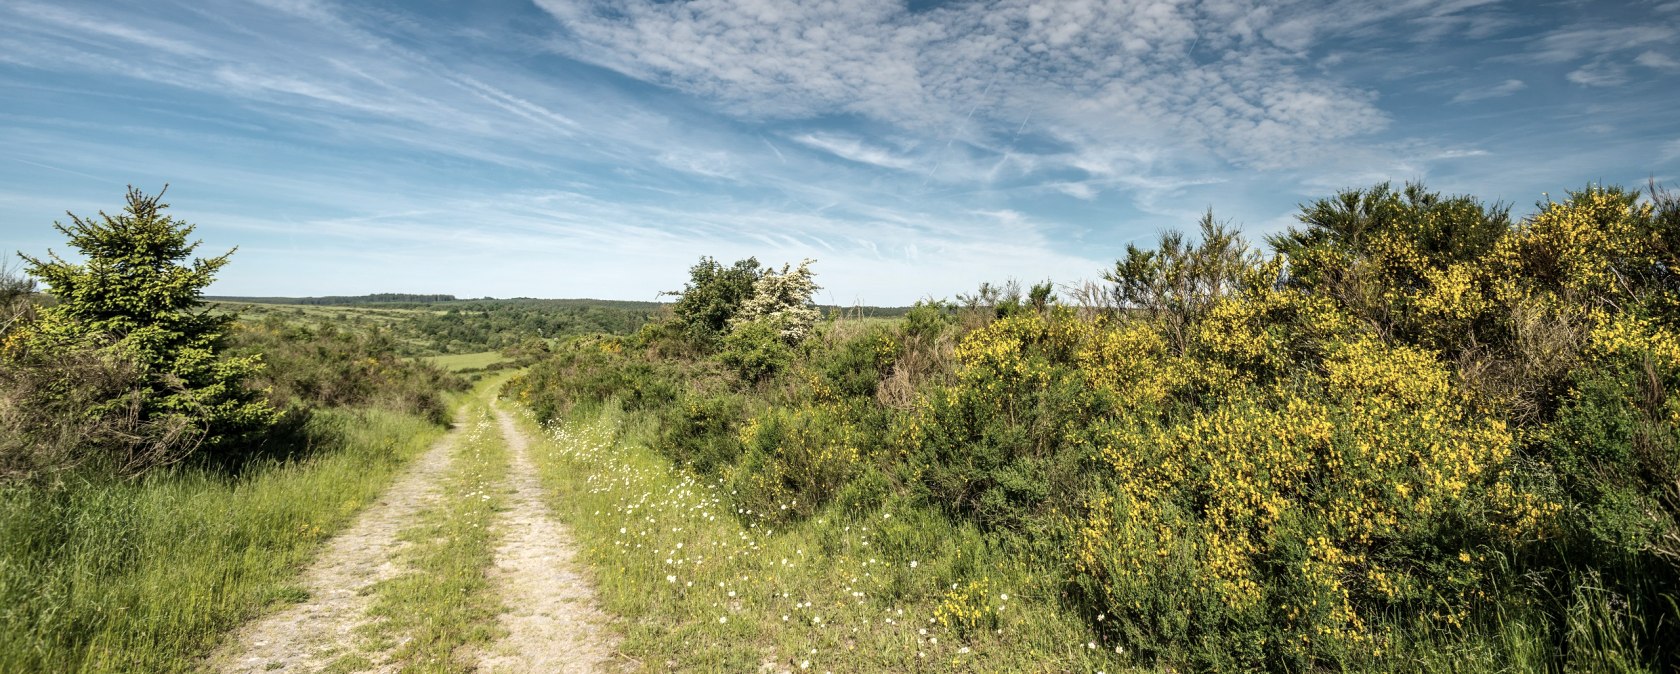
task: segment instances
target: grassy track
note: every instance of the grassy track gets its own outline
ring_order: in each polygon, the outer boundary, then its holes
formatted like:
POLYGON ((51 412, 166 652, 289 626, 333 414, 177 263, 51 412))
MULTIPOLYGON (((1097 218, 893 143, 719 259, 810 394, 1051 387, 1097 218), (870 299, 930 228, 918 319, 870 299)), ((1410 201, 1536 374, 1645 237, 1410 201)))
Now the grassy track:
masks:
POLYGON ((302 591, 289 583, 321 543, 389 484, 400 467, 440 435, 443 429, 408 416, 378 411, 318 413, 311 432, 324 444, 311 460, 255 467, 236 478, 194 470, 163 471, 139 481, 55 487, 8 486, 0 489, 0 672, 184 672, 228 630, 273 603, 297 599, 302 591))
MULTIPOLYGON (((461 414, 467 433, 455 449, 455 459, 437 502, 421 514, 420 522, 400 535, 414 544, 401 561, 410 569, 405 574, 377 586, 371 613, 379 619, 369 629, 370 651, 388 651, 404 672, 464 672, 473 669, 464 648, 489 642, 496 634, 495 616, 502 609, 485 576, 494 556, 496 541, 495 518, 503 506, 508 459, 506 446, 482 392, 495 389, 494 382, 484 384, 461 414)), ((334 671, 355 671, 373 664, 364 658, 350 656, 335 663, 334 671)))
POLYGON ((592 569, 605 609, 624 618, 625 650, 650 670, 707 671, 801 670, 822 671, 1120 671, 1120 656, 1090 639, 1075 615, 1058 608, 1059 591, 1046 586, 1012 557, 986 548, 975 531, 955 528, 934 514, 881 508, 847 517, 830 509, 779 532, 760 528, 749 514, 726 512, 720 488, 700 482, 636 441, 618 413, 610 410, 543 433, 533 452, 555 513, 571 526, 592 569))

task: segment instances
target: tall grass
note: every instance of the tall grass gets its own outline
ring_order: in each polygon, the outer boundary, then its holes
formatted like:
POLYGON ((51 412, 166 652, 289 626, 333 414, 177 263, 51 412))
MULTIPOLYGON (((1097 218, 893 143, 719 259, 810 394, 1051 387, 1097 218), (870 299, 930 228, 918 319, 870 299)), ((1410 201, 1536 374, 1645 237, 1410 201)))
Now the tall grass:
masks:
POLYGON ((274 604, 301 599, 303 591, 291 582, 325 538, 342 528, 359 509, 389 484, 398 469, 442 433, 440 426, 395 412, 323 410, 314 415, 304 432, 315 447, 307 459, 253 465, 236 475, 189 467, 158 471, 133 481, 74 479, 50 486, 19 484, 0 486, 0 672, 172 672, 188 670, 229 629, 274 604))
POLYGON ((974 526, 953 523, 938 513, 861 487, 845 493, 807 519, 780 524, 731 507, 727 486, 699 478, 648 447, 651 416, 623 413, 610 404, 599 412, 577 412, 570 423, 550 425, 532 451, 554 512, 574 530, 606 610, 624 618, 624 651, 648 670, 677 671, 1051 671, 1074 672, 1119 671, 1126 657, 1084 627, 1079 616, 1064 606, 1061 588, 1039 561, 987 541, 974 526))

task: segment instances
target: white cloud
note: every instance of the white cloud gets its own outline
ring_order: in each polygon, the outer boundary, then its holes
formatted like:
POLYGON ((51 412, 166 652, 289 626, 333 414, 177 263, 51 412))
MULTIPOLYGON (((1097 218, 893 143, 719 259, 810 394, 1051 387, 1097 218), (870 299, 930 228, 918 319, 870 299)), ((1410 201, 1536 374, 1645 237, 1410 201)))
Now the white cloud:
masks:
POLYGON ((1627 83, 1629 79, 1625 67, 1618 64, 1600 59, 1567 73, 1566 80, 1579 85, 1597 87, 1606 87, 1617 86, 1627 83))
POLYGON ((829 134, 808 133, 789 138, 801 144, 823 151, 847 160, 881 167, 907 171, 915 168, 915 163, 907 158, 894 155, 883 149, 869 145, 857 139, 837 136, 829 134))
POLYGON ((1454 103, 1461 103, 1509 96, 1527 88, 1526 82, 1516 79, 1508 79, 1497 85, 1467 89, 1454 96, 1450 101, 1454 103))
POLYGON ((1662 147, 1659 161, 1666 162, 1680 159, 1680 138, 1665 143, 1662 147))
POLYGON ((1665 54, 1655 51, 1646 51, 1637 56, 1634 63, 1649 68, 1663 70, 1669 70, 1680 69, 1680 62, 1673 58, 1665 54))
POLYGON ((1481 157, 1488 156, 1490 153, 1485 150, 1477 149, 1447 149, 1436 154, 1430 159, 1455 159, 1481 157))
POLYGON ((1381 129, 1389 122, 1369 92, 1313 74, 1295 54, 1312 45, 1328 26, 1370 27, 1390 16, 1453 16, 1474 2, 1316 3, 1283 11, 1241 0, 1190 5, 1162 0, 1087 1, 1050 4, 1019 0, 967 3, 914 12, 894 0, 785 2, 537 0, 568 32, 555 46, 569 56, 714 100, 727 111, 750 118, 801 119, 836 113, 857 114, 911 132, 989 146, 1014 134, 1020 119, 1032 118, 1032 131, 1071 146, 1125 145, 1182 151, 1253 167, 1294 166, 1325 150, 1326 145, 1381 129))
POLYGON ((1085 182, 1061 182, 1048 184, 1048 187, 1056 191, 1075 198, 1088 201, 1094 199, 1098 195, 1098 191, 1089 183, 1085 182))
POLYGON ((115 22, 75 12, 64 8, 24 2, 11 4, 11 10, 44 26, 72 31, 71 35, 76 39, 85 41, 91 38, 112 38, 131 44, 145 47, 178 56, 201 57, 209 56, 207 51, 186 41, 173 39, 139 27, 133 22, 115 22))
POLYGON ((1537 60, 1547 63, 1558 63, 1653 45, 1670 43, 1680 32, 1675 26, 1659 23, 1604 27, 1564 28, 1550 33, 1537 40, 1532 52, 1537 60))

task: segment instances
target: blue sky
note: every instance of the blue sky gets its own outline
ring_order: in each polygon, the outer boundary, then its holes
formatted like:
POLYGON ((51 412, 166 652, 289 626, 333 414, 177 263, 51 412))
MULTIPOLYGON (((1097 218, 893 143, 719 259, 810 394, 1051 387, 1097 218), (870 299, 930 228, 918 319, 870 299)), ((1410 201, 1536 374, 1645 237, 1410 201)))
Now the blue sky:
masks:
POLYGON ((1435 189, 1513 203, 1520 215, 1543 197, 1594 182, 1675 184, 1680 168, 1680 1, 1535 3, 1480 0, 931 2, 734 0, 336 3, 312 0, 88 2, 4 0, 0 15, 0 247, 36 254, 64 245, 50 222, 119 205, 126 183, 153 191, 167 182, 174 213, 198 225, 208 253, 240 246, 211 292, 254 296, 440 291, 459 295, 646 299, 679 286, 698 255, 779 263, 816 257, 823 302, 888 305, 953 294, 1002 278, 1072 282, 1099 275, 1129 242, 1148 243, 1164 228, 1188 228, 1207 207, 1255 237, 1288 226, 1299 202, 1382 181, 1422 180, 1435 189))

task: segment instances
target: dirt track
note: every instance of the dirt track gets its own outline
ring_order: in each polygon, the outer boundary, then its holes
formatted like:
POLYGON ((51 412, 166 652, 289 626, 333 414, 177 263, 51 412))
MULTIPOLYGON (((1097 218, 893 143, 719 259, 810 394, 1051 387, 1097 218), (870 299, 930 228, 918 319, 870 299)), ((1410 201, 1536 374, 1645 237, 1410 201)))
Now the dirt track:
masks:
MULTIPOLYGON (((327 542, 318 558, 298 579, 308 598, 241 627, 206 663, 206 669, 221 672, 317 672, 348 655, 365 657, 373 672, 395 671, 402 663, 388 662, 377 653, 366 653, 357 629, 367 623, 373 585, 402 574, 400 532, 416 524, 424 510, 438 501, 454 448, 465 430, 458 427, 419 457, 380 499, 363 511, 347 529, 327 542)), ((543 500, 535 466, 528 456, 529 441, 506 411, 495 412, 511 460, 505 511, 500 513, 496 527, 500 538, 492 568, 485 570, 505 611, 497 618, 503 637, 480 652, 466 655, 482 672, 604 672, 616 667, 616 642, 585 578, 578 573, 575 546, 566 528, 554 520, 543 500)))

